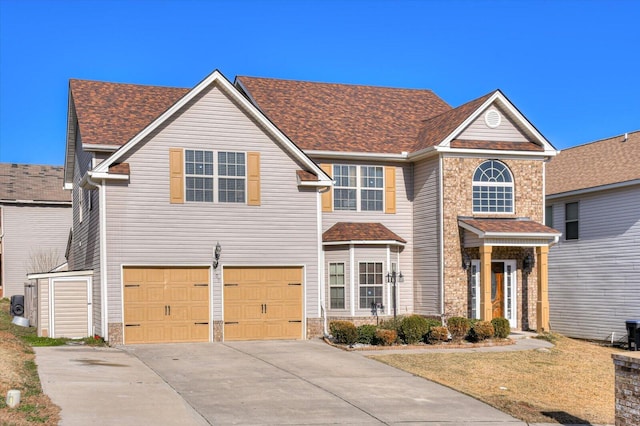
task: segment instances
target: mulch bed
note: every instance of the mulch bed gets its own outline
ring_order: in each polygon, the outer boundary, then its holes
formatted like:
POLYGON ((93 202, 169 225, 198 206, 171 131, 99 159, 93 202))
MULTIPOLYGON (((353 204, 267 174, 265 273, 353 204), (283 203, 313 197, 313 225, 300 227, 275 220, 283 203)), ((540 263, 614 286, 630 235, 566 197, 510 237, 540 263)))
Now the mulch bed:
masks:
POLYGON ((501 346, 506 346, 515 344, 515 341, 511 339, 499 339, 473 343, 471 342, 445 342, 437 344, 420 344, 412 345, 400 344, 388 346, 374 345, 369 345, 357 344, 357 346, 352 346, 341 344, 337 344, 327 337, 323 337, 323 339, 327 344, 346 351, 375 351, 398 350, 425 349, 423 350, 442 349, 470 349, 486 347, 501 346))

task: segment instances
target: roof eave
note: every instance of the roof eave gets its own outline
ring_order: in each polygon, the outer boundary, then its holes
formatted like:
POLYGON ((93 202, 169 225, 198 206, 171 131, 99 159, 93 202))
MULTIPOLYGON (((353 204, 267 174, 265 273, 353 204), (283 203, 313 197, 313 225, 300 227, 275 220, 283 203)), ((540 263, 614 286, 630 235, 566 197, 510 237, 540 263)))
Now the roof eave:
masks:
POLYGON ((635 179, 629 181, 619 182, 611 184, 602 185, 594 187, 572 190, 559 193, 551 194, 545 196, 546 200, 551 200, 568 197, 592 193, 602 191, 616 189, 640 184, 640 179, 635 179))
POLYGON ((323 246, 346 245, 395 245, 405 247, 406 243, 394 240, 345 240, 341 241, 323 241, 323 246))

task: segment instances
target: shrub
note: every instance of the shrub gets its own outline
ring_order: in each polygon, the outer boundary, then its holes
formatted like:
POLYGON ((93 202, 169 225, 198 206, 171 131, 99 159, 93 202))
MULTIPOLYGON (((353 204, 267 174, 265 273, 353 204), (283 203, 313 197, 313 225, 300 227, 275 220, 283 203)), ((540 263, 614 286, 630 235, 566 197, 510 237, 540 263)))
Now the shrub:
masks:
POLYGON ((413 344, 424 341, 424 336, 429 332, 430 325, 427 319, 419 315, 411 315, 403 318, 400 324, 400 335, 404 342, 408 344, 413 344))
POLYGON ((470 337, 472 340, 481 341, 490 338, 494 336, 494 328, 491 322, 487 321, 479 321, 475 323, 473 329, 471 330, 470 337))
POLYGON ((334 338, 336 343, 346 344, 351 345, 357 342, 358 338, 358 332, 354 324, 348 321, 332 321, 330 324, 330 331, 334 338))
POLYGON ((510 325, 508 319, 502 317, 498 317, 491 320, 491 322, 494 328, 494 337, 503 339, 508 337, 510 333, 510 325))
POLYGON ((456 341, 460 341, 466 337, 469 332, 471 328, 471 324, 469 318, 459 317, 450 317, 447 322, 448 329, 451 335, 452 340, 456 341))
POLYGON ((377 344, 384 346, 388 346, 392 345, 396 342, 397 338, 397 333, 395 330, 383 329, 376 330, 375 339, 377 344))
POLYGON ((449 340, 449 331, 446 326, 436 326, 431 328, 430 333, 429 331, 428 339, 430 343, 438 343, 445 342, 449 340))
POLYGON ((373 344, 375 340, 375 336, 377 328, 375 325, 370 325, 366 324, 357 327, 358 339, 357 338, 358 343, 367 344, 373 344))
POLYGON ((396 318, 391 318, 384 320, 382 320, 378 327, 378 329, 392 330, 396 331, 397 334, 399 334, 400 328, 403 318, 404 317, 398 317, 396 318))

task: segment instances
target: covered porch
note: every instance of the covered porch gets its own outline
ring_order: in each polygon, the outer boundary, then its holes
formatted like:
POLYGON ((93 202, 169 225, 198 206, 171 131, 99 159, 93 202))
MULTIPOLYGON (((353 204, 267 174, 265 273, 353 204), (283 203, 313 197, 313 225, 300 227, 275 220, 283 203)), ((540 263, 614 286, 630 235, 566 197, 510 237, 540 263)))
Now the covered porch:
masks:
POLYGON ((525 322, 519 319, 518 305, 524 310, 529 306, 528 300, 518 300, 528 298, 527 284, 535 282, 535 303, 530 305, 535 312, 536 328, 538 332, 549 331, 548 272, 548 250, 557 241, 562 233, 527 218, 494 219, 458 217, 458 223, 462 232, 463 266, 468 272, 470 317, 488 321, 496 317, 504 317, 508 319, 512 328, 521 328, 525 322))

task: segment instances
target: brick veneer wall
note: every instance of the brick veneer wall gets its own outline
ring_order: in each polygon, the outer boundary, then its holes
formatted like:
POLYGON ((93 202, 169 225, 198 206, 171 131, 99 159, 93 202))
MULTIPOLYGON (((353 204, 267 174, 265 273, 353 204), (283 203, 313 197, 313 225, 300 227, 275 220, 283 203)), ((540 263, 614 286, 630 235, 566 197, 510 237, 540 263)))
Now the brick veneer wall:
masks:
MULTIPOLYGON (((463 234, 458 225, 458 216, 493 217, 526 217, 538 222, 542 222, 544 210, 543 183, 543 162, 535 160, 517 160, 511 159, 499 160, 508 166, 514 177, 514 193, 515 213, 511 215, 472 214, 472 186, 473 174, 478 166, 487 159, 481 158, 443 157, 443 191, 444 285, 445 317, 469 315, 469 299, 468 274, 462 267, 463 234)), ((536 319, 537 278, 535 270, 523 277, 522 270, 522 259, 527 251, 535 255, 535 251, 530 248, 508 247, 493 247, 492 259, 517 259, 518 299, 518 326, 524 329, 536 329, 536 319)), ((479 259, 478 249, 467 249, 472 259, 479 259)))
POLYGON ((616 426, 635 426, 640 425, 640 352, 631 353, 630 351, 629 355, 624 354, 613 354, 612 356, 615 368, 615 422, 616 426))

